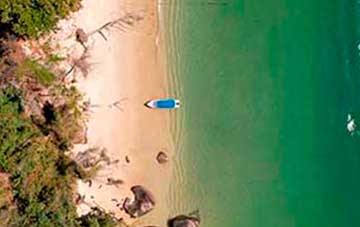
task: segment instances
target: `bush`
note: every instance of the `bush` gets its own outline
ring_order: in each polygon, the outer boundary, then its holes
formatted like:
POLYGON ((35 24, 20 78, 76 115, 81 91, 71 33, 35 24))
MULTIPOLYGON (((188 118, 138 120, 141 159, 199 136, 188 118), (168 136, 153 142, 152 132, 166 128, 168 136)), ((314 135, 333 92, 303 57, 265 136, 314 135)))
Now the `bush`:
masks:
POLYGON ((86 227, 110 227, 119 226, 119 224, 117 220, 116 220, 110 215, 100 210, 95 208, 91 212, 86 215, 85 215, 80 218, 79 218, 81 226, 86 227))
POLYGON ((91 214, 85 217, 77 217, 75 202, 73 201, 75 180, 83 175, 88 174, 77 163, 66 156, 63 153, 50 137, 43 134, 41 130, 28 118, 23 113, 22 101, 21 94, 13 88, 6 88, 0 91, 0 172, 6 172, 9 176, 9 178, 14 204, 8 204, 5 197, 7 192, 0 188, 0 204, 8 213, 0 212, 0 215, 7 214, 6 226, 37 226, 41 227, 62 226, 74 227, 87 226, 115 226, 114 220, 108 215, 103 213, 91 214))
POLYGON ((55 76, 51 71, 34 60, 30 59, 27 58, 21 62, 17 68, 16 73, 17 77, 21 78, 22 77, 26 75, 29 75, 35 79, 39 83, 45 86, 50 86, 55 79, 55 76))
POLYGON ((4 27, 8 27, 15 33, 22 36, 36 37, 37 36, 44 32, 47 32, 53 28, 59 19, 65 18, 70 12, 78 9, 80 5, 80 0, 0 0, 0 22, 4 27))
MULTIPOLYGON (((12 61, 11 57, 0 58, 0 205, 0 226, 23 227, 53 227, 63 226, 72 227, 95 226, 116 226, 116 221, 110 215, 102 212, 92 213, 81 217, 77 216, 75 200, 75 183, 77 179, 86 179, 92 176, 98 167, 86 168, 65 154, 79 138, 79 133, 83 128, 82 110, 79 104, 83 97, 74 86, 68 87, 54 74, 36 61, 29 59, 22 59, 9 66, 1 60, 7 60, 12 61), (40 95, 42 91, 47 95, 45 101, 40 95)), ((7 52, 12 50, 10 46, 8 50, 0 44, 0 52, 7 52)), ((0 6, 4 6, 4 1, 0 0, 0 6)), ((4 0, 8 3, 18 1, 4 0)))
POLYGON ((16 206, 16 211, 10 218, 10 226, 76 226, 76 212, 75 205, 72 200, 72 194, 75 178, 73 173, 61 174, 57 164, 60 159, 60 153, 47 137, 43 136, 40 131, 31 121, 22 114, 21 99, 19 95, 14 89, 9 88, 0 92, 0 170, 9 173, 12 190, 16 206))

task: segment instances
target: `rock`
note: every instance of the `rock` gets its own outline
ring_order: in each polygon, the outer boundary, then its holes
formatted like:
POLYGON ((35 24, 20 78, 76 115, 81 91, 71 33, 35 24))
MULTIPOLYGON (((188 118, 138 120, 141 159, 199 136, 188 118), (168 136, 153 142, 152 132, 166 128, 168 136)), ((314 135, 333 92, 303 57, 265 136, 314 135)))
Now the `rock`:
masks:
POLYGON ((137 185, 130 188, 134 195, 134 199, 132 203, 130 198, 126 198, 123 204, 123 208, 127 214, 128 214, 133 218, 137 218, 142 216, 146 214, 151 211, 154 207, 155 205, 155 201, 154 197, 151 192, 146 189, 143 186, 137 185))
POLYGON ((168 221, 168 227, 196 227, 200 226, 200 219, 195 217, 185 216, 187 215, 180 215, 173 218, 168 221))
POLYGON ((76 31, 76 41, 77 41, 83 45, 88 41, 88 37, 84 30, 80 28, 79 27, 76 31))
POLYGON ((168 155, 165 153, 161 151, 160 151, 157 156, 156 159, 159 164, 163 164, 169 161, 168 155))

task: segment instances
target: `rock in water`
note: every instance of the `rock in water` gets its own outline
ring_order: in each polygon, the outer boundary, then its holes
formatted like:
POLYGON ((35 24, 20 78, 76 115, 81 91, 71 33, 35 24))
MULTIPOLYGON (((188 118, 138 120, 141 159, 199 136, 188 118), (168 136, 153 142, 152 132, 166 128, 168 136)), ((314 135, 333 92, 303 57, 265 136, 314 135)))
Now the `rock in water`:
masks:
POLYGON ((161 151, 160 151, 157 156, 156 159, 158 163, 163 164, 169 161, 168 155, 165 153, 161 151))
POLYGON ((347 124, 347 128, 348 132, 352 135, 354 134, 357 126, 355 122, 355 120, 352 116, 351 114, 348 114, 347 124))
POLYGON ((135 218, 140 217, 146 214, 151 211, 154 207, 155 205, 155 201, 154 197, 151 192, 144 188, 143 186, 138 185, 132 187, 131 190, 134 195, 134 199, 132 203, 130 198, 126 198, 123 205, 123 209, 124 209, 126 213, 130 215, 130 217, 135 218))
POLYGON ((168 227, 199 227, 200 225, 200 219, 198 218, 188 216, 184 215, 180 215, 173 218, 168 221, 168 227))

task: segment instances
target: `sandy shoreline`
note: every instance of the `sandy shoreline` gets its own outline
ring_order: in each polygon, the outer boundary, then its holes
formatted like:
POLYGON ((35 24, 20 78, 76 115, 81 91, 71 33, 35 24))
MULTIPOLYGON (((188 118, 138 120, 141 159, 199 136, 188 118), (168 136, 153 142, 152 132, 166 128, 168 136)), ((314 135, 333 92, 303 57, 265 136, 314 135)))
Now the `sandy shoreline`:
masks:
POLYGON ((88 124, 88 145, 76 147, 77 149, 92 146, 105 147, 112 160, 120 160, 117 164, 104 167, 93 181, 91 187, 80 181, 77 189, 81 195, 85 195, 85 203, 79 206, 79 213, 87 212, 91 206, 99 206, 119 217, 127 217, 116 205, 127 196, 131 196, 130 187, 139 184, 144 186, 154 193, 157 203, 156 208, 144 218, 141 222, 163 226, 167 217, 167 206, 165 197, 168 189, 171 172, 170 162, 164 165, 157 164, 155 157, 160 150, 171 153, 171 138, 169 128, 169 112, 155 111, 146 108, 142 105, 148 99, 166 97, 166 74, 163 57, 157 45, 162 45, 157 38, 158 30, 158 12, 156 0, 131 1, 109 0, 102 2, 91 0, 84 0, 82 9, 75 15, 75 24, 87 31, 91 31, 105 23, 127 13, 132 13, 145 18, 133 27, 122 31, 116 31, 106 32, 107 42, 99 35, 94 35, 90 41, 92 70, 86 79, 77 84, 94 106, 88 124), (124 180, 124 184, 117 187, 105 185, 108 177, 124 180), (122 110, 110 105, 116 101, 121 101, 119 105, 122 110), (128 156, 130 163, 125 163, 126 156, 128 156))

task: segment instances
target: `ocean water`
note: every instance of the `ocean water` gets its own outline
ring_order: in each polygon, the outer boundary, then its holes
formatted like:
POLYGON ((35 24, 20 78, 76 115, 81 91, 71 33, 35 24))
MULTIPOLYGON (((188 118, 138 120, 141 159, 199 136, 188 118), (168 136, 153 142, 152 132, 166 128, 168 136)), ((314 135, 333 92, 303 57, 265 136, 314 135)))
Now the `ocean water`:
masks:
POLYGON ((172 208, 171 215, 190 212, 199 208, 203 227, 353 227, 360 226, 360 136, 350 136, 346 129, 347 114, 351 113, 360 119, 360 59, 358 45, 360 41, 360 4, 354 0, 162 0, 160 6, 165 13, 166 33, 169 67, 169 92, 182 100, 183 108, 171 113, 174 120, 171 128, 175 145, 175 169, 168 202, 172 208))

